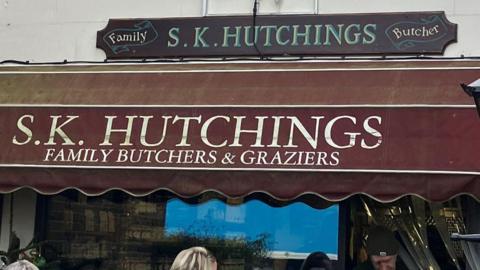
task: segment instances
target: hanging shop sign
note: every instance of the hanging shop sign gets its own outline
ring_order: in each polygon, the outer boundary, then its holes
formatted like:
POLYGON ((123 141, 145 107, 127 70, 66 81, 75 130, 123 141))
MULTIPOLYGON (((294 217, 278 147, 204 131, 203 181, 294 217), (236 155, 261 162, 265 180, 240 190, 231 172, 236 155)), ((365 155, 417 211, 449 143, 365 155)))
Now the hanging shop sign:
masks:
POLYGON ((457 40, 457 26, 446 19, 444 12, 415 12, 411 13, 349 14, 333 15, 292 15, 270 16, 243 16, 153 19, 110 19, 106 28, 97 32, 97 47, 105 51, 107 58, 153 58, 176 57, 243 56, 329 55, 377 55, 398 54, 402 55, 435 54, 442 54, 448 44, 457 40))
POLYGON ((279 170, 403 170, 448 171, 478 171, 480 160, 473 158, 479 151, 470 138, 479 136, 478 120, 470 108, 430 108, 306 107, 201 107, 190 106, 180 107, 102 107, 0 107, 2 127, 0 141, 0 165, 5 166, 87 167, 155 169, 279 170))

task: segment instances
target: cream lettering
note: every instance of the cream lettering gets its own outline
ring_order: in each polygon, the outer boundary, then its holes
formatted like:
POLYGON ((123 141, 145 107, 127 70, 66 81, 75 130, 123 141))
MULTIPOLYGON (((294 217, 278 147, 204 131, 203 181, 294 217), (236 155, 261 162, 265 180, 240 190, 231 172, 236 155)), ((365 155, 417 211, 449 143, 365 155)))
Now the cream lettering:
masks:
POLYGON ((264 120, 269 117, 265 116, 256 116, 255 118, 257 121, 257 125, 256 129, 249 130, 245 129, 242 129, 242 124, 243 120, 247 117, 243 116, 233 116, 236 120, 236 125, 234 139, 233 143, 228 146, 235 147, 241 147, 240 140, 240 135, 243 133, 251 133, 256 134, 256 138, 255 143, 250 146, 253 147, 263 147, 262 142, 261 144, 264 120))
POLYGON ((349 143, 346 145, 342 145, 342 146, 335 143, 332 137, 332 129, 336 122, 342 119, 346 119, 350 120, 353 124, 356 124, 356 118, 351 116, 338 116, 327 123, 325 130, 325 139, 328 144, 333 147, 339 149, 351 148, 351 147, 355 146, 355 140, 358 134, 359 136, 360 134, 361 133, 353 132, 345 132, 344 134, 349 136, 349 143))
POLYGON ((194 117, 184 117, 176 116, 173 121, 173 125, 174 124, 178 121, 183 121, 184 125, 183 124, 183 129, 181 141, 175 146, 190 146, 190 144, 186 141, 188 140, 189 128, 190 120, 196 120, 199 124, 201 121, 202 116, 194 117))
MULTIPOLYGON (((128 115, 120 117, 115 115, 105 115, 105 126, 102 131, 103 136, 96 146, 136 146, 151 150, 156 147, 203 147, 219 148, 242 147, 291 148, 306 147, 312 150, 316 150, 325 147, 331 147, 335 149, 342 149, 354 147, 358 144, 362 149, 373 149, 379 147, 382 142, 382 117, 377 115, 358 116, 346 115, 327 116, 323 115, 314 115, 302 117, 285 115, 206 115, 198 115, 188 116, 172 114, 173 115, 128 115)), ((80 117, 76 115, 52 115, 49 135, 44 145, 83 145, 86 141, 80 140, 76 144, 69 135, 79 128, 73 121, 80 117), (59 143, 56 137, 62 138, 59 143)), ((34 130, 33 125, 35 117, 29 113, 18 118, 16 125, 18 133, 12 136, 11 142, 16 145, 24 145, 30 143, 33 139, 34 130)), ((40 144, 38 139, 35 144, 40 144)), ((90 147, 95 146, 90 143, 90 147)))
POLYGON ((409 28, 401 28, 397 27, 392 29, 392 31, 395 36, 395 38, 400 39, 408 37, 419 37, 424 38, 433 36, 439 34, 439 25, 436 25, 432 27, 422 26, 418 28, 411 27, 409 28))
POLYGON ((19 141, 18 142, 16 134, 13 138, 11 142, 17 145, 22 145, 26 144, 32 140, 33 134, 32 130, 26 126, 25 125, 23 122, 23 120, 27 118, 31 121, 29 122, 32 123, 34 122, 34 116, 32 115, 24 115, 18 119, 17 124, 18 129, 23 132, 26 137, 25 140, 21 141, 19 141))
MULTIPOLYGON (((81 122, 78 115, 20 114, 14 123, 7 138, 14 147, 27 152, 30 146, 35 154, 41 151, 38 160, 50 164, 61 164, 70 163, 76 167, 87 163, 105 166, 134 166, 179 168, 183 166, 194 169, 212 165, 216 168, 239 168, 264 167, 269 168, 296 167, 300 169, 327 166, 334 167, 343 164, 350 164, 351 160, 344 160, 340 150, 353 148, 357 151, 367 151, 380 148, 384 142, 384 120, 381 115, 366 114, 367 110, 352 115, 329 111, 322 113, 323 108, 310 108, 297 111, 288 108, 283 111, 275 108, 263 113, 257 113, 249 108, 243 108, 230 114, 224 110, 215 108, 204 113, 197 109, 182 113, 174 113, 178 108, 168 108, 157 114, 154 109, 143 115, 131 113, 131 115, 111 113, 94 117, 81 115, 87 122, 81 122), (46 124, 47 129, 40 124, 46 122, 51 124, 46 124)), ((350 154, 344 156, 350 158, 350 154)))
POLYGON ((149 120, 154 117, 152 116, 140 116, 143 120, 140 137, 140 143, 144 146, 150 146, 148 147, 154 146, 158 146, 162 144, 165 138, 167 132, 168 120, 172 118, 172 116, 162 116, 162 117, 164 121, 163 125, 161 138, 158 142, 154 143, 148 143, 146 140, 148 130, 148 126, 149 120))
POLYGON ((58 115, 54 116, 49 116, 53 119, 52 120, 51 128, 48 142, 43 145, 56 145, 55 139, 55 135, 58 134, 62 138, 64 142, 63 141, 62 145, 75 145, 75 144, 67 135, 62 128, 75 119, 79 118, 79 116, 72 116, 70 115, 66 116, 67 120, 58 126, 58 120, 63 117, 61 115, 58 115))
POLYGON ((208 136, 208 130, 212 122, 217 119, 223 119, 227 122, 230 122, 230 118, 226 116, 215 116, 206 120, 202 126, 200 135, 202 140, 207 146, 214 147, 223 147, 227 145, 227 140, 224 140, 222 143, 218 144, 213 144, 209 141, 208 136))
POLYGON ((300 121, 297 117, 286 117, 291 120, 291 124, 289 140, 288 144, 284 147, 297 147, 299 146, 293 143, 294 135, 294 127, 298 130, 299 130, 302 135, 306 139, 313 149, 316 149, 318 144, 318 135, 320 120, 324 118, 324 116, 314 116, 310 117, 316 121, 315 136, 315 138, 312 138, 312 137, 308 132, 305 127, 300 121))
POLYGON ((108 35, 108 38, 113 45, 117 44, 118 43, 137 43, 141 44, 145 43, 147 36, 147 31, 139 32, 141 31, 133 31, 135 32, 123 33, 119 33, 113 32, 108 35))
POLYGON ((74 162, 81 163, 79 162, 92 163, 98 163, 102 158, 102 162, 106 162, 106 158, 107 158, 109 154, 107 150, 107 152, 99 151, 98 149, 84 148, 77 149, 65 148, 59 149, 51 148, 47 148, 45 156, 43 161, 49 162, 50 161, 62 163, 70 162, 74 162), (103 155, 103 158, 100 156, 103 155))
POLYGON ((117 118, 117 116, 104 116, 107 120, 107 126, 105 132, 104 140, 100 145, 100 146, 111 145, 110 139, 112 132, 114 132, 125 133, 125 137, 124 142, 119 145, 123 145, 121 146, 129 145, 133 145, 130 141, 131 136, 132 132, 133 120, 139 116, 125 116, 128 120, 127 127, 124 129, 114 129, 112 128, 113 124, 113 120, 117 118))
POLYGON ((372 116, 365 119, 363 125, 365 131, 377 139, 376 143, 373 145, 367 145, 365 139, 362 139, 361 143, 361 147, 367 149, 373 149, 379 147, 382 142, 382 134, 377 130, 371 127, 370 122, 371 119, 376 120, 379 126, 380 124, 381 126, 382 119, 378 116, 372 116))

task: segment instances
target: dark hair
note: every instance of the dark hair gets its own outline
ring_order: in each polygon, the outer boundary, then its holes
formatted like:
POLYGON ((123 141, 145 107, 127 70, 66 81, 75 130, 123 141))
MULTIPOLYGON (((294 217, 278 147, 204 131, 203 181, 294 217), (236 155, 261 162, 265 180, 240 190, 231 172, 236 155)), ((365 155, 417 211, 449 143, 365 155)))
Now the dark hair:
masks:
POLYGON ((301 269, 302 270, 309 270, 313 268, 325 269, 326 270, 333 270, 332 264, 328 256, 323 252, 313 252, 306 258, 302 264, 301 269))

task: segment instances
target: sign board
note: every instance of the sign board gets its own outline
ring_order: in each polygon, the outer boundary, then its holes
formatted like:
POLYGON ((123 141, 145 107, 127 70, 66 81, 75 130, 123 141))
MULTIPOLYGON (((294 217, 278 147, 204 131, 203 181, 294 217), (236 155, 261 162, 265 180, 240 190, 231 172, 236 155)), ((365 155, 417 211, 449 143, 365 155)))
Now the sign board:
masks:
POLYGON ((181 106, 171 107, 111 106, 61 107, 8 107, 0 107, 0 120, 2 124, 0 135, 0 166, 82 167, 152 169, 272 170, 303 170, 307 171, 340 170, 407 170, 467 172, 479 170, 480 161, 470 157, 477 156, 476 142, 471 140, 480 134, 478 120, 473 109, 461 108, 315 107, 245 107, 239 106, 211 107, 181 106))
POLYGON ((442 54, 448 44, 456 41, 457 27, 446 19, 444 12, 413 12, 408 13, 347 14, 331 15, 287 15, 265 16, 242 16, 187 18, 143 19, 110 19, 106 28, 97 33, 97 47, 105 51, 107 58, 111 59, 132 58, 199 57, 243 56, 330 55, 397 55, 442 54))

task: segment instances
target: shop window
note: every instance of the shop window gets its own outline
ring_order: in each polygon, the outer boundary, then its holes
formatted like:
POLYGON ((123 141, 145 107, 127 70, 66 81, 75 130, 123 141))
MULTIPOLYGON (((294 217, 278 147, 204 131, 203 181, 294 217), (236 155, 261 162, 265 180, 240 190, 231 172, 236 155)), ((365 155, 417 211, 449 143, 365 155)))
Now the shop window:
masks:
POLYGON ((440 269, 445 270, 468 269, 468 259, 465 248, 460 243, 450 240, 452 233, 469 234, 463 214, 471 210, 463 208, 465 205, 460 197, 443 203, 428 202, 415 196, 406 196, 394 202, 382 203, 365 196, 357 196, 350 199, 352 226, 352 232, 351 236, 353 264, 367 260, 365 248, 365 240, 368 227, 375 225, 382 225, 393 231, 397 239, 401 243, 399 256, 401 264, 409 269, 440 269))
POLYGON ((266 247, 271 256, 285 259, 306 257, 309 253, 320 250, 325 252, 333 258, 337 258, 338 250, 338 205, 322 210, 314 209, 304 203, 298 202, 282 207, 272 207, 260 201, 252 200, 240 205, 231 206, 217 200, 213 200, 199 205, 190 205, 174 198, 167 203, 167 210, 165 230, 167 234, 184 233, 192 235, 203 235, 222 238, 244 238, 254 240, 264 236, 267 243, 266 247), (205 213, 202 215, 194 215, 199 212, 205 213), (198 218, 192 219, 192 215, 198 218))
POLYGON ((303 202, 291 202, 274 205, 273 201, 265 202, 252 197, 246 200, 228 201, 208 193, 185 201, 170 194, 158 192, 144 197, 133 197, 120 192, 110 192, 97 198, 68 193, 47 197, 47 220, 44 225, 46 233, 44 239, 49 247, 48 261, 63 265, 63 269, 71 269, 85 264, 85 269, 146 270, 168 269, 175 256, 180 250, 197 245, 205 246, 217 256, 221 270, 234 270, 259 268, 277 270, 297 270, 306 256, 313 251, 324 251, 334 262, 338 259, 339 235, 339 205, 327 203, 325 208, 315 208, 303 202))

